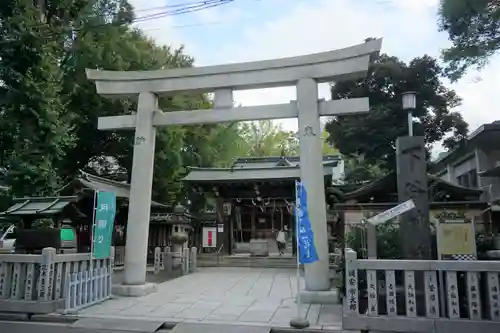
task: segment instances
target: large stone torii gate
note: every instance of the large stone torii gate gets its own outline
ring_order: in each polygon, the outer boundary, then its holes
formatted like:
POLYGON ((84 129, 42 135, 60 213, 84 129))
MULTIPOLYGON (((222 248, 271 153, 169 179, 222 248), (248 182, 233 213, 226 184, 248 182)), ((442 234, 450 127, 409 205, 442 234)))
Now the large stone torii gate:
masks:
POLYGON ((87 69, 87 77, 95 82, 97 91, 101 95, 111 97, 129 96, 138 98, 138 109, 135 115, 100 117, 98 121, 98 130, 135 130, 135 143, 133 157, 130 200, 127 227, 124 284, 116 288, 118 293, 133 296, 143 295, 154 290, 154 286, 146 284, 146 267, 155 144, 155 126, 181 125, 289 118, 298 117, 300 148, 300 175, 308 193, 309 212, 316 246, 320 261, 305 266, 306 291, 325 291, 330 289, 325 200, 320 129, 320 117, 356 114, 370 111, 368 98, 359 98, 339 100, 318 100, 318 83, 344 80, 366 76, 371 57, 377 56, 381 48, 382 39, 376 39, 354 46, 333 51, 296 57, 223 65, 165 70, 116 72, 87 69), (297 88, 297 100, 285 104, 243 107, 233 107, 233 90, 293 86, 297 88), (158 95, 183 92, 214 92, 214 109, 164 112, 158 108, 158 95))

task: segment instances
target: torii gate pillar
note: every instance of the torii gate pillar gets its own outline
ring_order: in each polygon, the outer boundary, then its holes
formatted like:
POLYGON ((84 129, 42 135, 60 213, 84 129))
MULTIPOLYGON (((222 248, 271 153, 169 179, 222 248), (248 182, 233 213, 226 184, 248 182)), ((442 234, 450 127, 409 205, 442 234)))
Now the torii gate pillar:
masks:
POLYGON ((146 277, 146 265, 148 246, 150 213, 154 164, 155 140, 156 129, 153 125, 153 112, 158 109, 158 98, 156 94, 149 92, 141 92, 138 97, 138 105, 133 156, 129 204, 128 219, 131 223, 127 223, 124 280, 126 285, 145 285, 146 277))
POLYGON ((336 116, 369 112, 369 98, 358 98, 326 101, 318 100, 318 83, 360 78, 366 74, 370 60, 380 52, 382 39, 377 39, 344 49, 296 57, 217 66, 138 72, 118 72, 87 70, 88 78, 95 81, 98 93, 107 96, 132 96, 138 98, 137 115, 130 115, 99 118, 98 128, 102 130, 135 130, 135 140, 126 244, 124 284, 115 288, 114 292, 130 296, 139 296, 155 290, 154 286, 146 284, 146 266, 153 170, 154 166, 155 126, 201 124, 269 119, 298 118, 300 139, 300 177, 308 193, 308 207, 319 261, 305 266, 306 291, 317 292, 330 290, 329 267, 329 256, 327 242, 326 209, 322 160, 322 145, 319 117, 324 116, 336 116), (246 107, 233 107, 233 90, 295 85, 297 89, 297 101, 292 103, 246 107), (214 109, 170 112, 165 113, 158 109, 158 95, 191 92, 215 92, 214 109))

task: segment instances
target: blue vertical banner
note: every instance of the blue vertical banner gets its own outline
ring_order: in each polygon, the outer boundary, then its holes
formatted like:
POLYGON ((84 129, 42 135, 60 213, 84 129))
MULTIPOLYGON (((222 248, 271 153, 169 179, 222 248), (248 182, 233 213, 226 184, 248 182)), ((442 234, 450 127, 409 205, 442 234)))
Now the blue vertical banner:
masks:
POLYGON ((296 182, 296 214, 297 240, 297 245, 299 260, 300 263, 305 264, 309 264, 319 260, 314 243, 314 235, 308 213, 307 198, 307 193, 305 188, 301 182, 296 182))
POLYGON ((116 212, 116 197, 114 192, 108 192, 98 191, 96 194, 95 220, 94 221, 93 236, 92 243, 93 241, 92 253, 94 258, 101 259, 111 256, 111 251, 112 239, 114 228, 114 223, 116 212))

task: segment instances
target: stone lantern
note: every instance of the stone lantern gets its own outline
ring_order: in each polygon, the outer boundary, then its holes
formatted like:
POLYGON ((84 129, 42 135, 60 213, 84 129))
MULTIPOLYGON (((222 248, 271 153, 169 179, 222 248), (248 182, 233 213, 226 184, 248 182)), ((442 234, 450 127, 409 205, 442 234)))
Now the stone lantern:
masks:
POLYGON ((173 221, 171 239, 170 238, 173 248, 172 250, 173 254, 173 263, 174 267, 178 267, 181 263, 181 258, 183 249, 188 240, 188 234, 187 229, 191 220, 187 216, 185 207, 179 204, 174 208, 172 220, 173 221))

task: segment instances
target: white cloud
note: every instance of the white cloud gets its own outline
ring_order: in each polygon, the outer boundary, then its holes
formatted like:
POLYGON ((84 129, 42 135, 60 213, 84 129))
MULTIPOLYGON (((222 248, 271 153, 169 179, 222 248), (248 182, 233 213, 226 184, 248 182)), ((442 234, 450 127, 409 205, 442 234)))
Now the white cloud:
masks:
MULTIPOLYGON (((395 2, 396 6, 397 6, 404 9, 414 11, 423 11, 434 8, 439 4, 439 0, 396 0, 395 2)), ((385 2, 389 2, 391 1, 387 1, 385 2)))
MULTIPOLYGON (((303 2, 293 7, 281 19, 254 27, 246 31, 245 35, 241 40, 241 45, 231 45, 221 51, 224 62, 235 62, 284 57, 326 51, 360 43, 367 37, 384 37, 383 51, 392 53, 403 47, 415 47, 428 41, 423 35, 435 32, 435 27, 430 25, 430 19, 421 16, 417 17, 413 16, 411 12, 399 9, 392 3, 379 2, 375 7, 371 6, 364 10, 362 6, 353 6, 350 0, 324 0, 310 3, 303 2)), ((245 105, 283 103, 295 98, 295 92, 293 88, 278 88, 272 89, 237 92, 234 99, 245 105)), ((319 98, 329 98, 328 86, 324 85, 320 87, 319 98)), ((296 126, 296 120, 286 120, 283 125, 288 128, 296 126)))
MULTIPOLYGON (((224 45, 223 36, 203 35, 200 39, 212 39, 218 44, 217 52, 193 54, 199 65, 204 65, 257 60, 298 55, 326 51, 360 43, 367 37, 384 37, 383 52, 395 55, 406 61, 426 53, 437 57, 441 49, 448 45, 445 35, 437 32, 436 17, 438 0, 313 0, 298 2, 287 1, 287 6, 279 6, 281 16, 271 22, 254 22, 241 36, 238 43, 224 45)), ((472 130, 483 123, 495 121, 495 98, 500 78, 500 58, 496 56, 482 73, 473 72, 458 83, 452 86, 463 99, 463 104, 459 109, 470 124, 472 130), (479 75, 482 77, 482 81, 473 80, 479 75)), ((235 97, 236 101, 245 105, 283 103, 295 98, 294 88, 277 88, 273 89, 236 92, 235 97)), ((153 27, 162 29, 150 33, 159 43, 182 44, 174 30, 168 28, 168 24, 173 22, 168 18, 141 24, 147 30, 153 27)), ((165 0, 131 0, 141 8, 165 5, 165 0)), ((205 20, 223 17, 226 21, 230 9, 221 7, 216 11, 206 14, 205 20)), ((296 120, 283 121, 284 126, 291 129, 296 127, 296 120)), ((328 97, 328 87, 322 86, 319 93, 320 97, 328 97)), ((187 45, 188 50, 197 50, 196 45, 187 45)))
POLYGON ((491 122, 495 120, 500 120, 500 114, 498 113, 497 98, 500 88, 500 56, 494 56, 487 67, 479 73, 476 71, 472 71, 456 84, 452 85, 458 95, 463 98, 463 102, 461 106, 457 108, 462 114, 469 124, 471 132, 485 123, 491 122))

